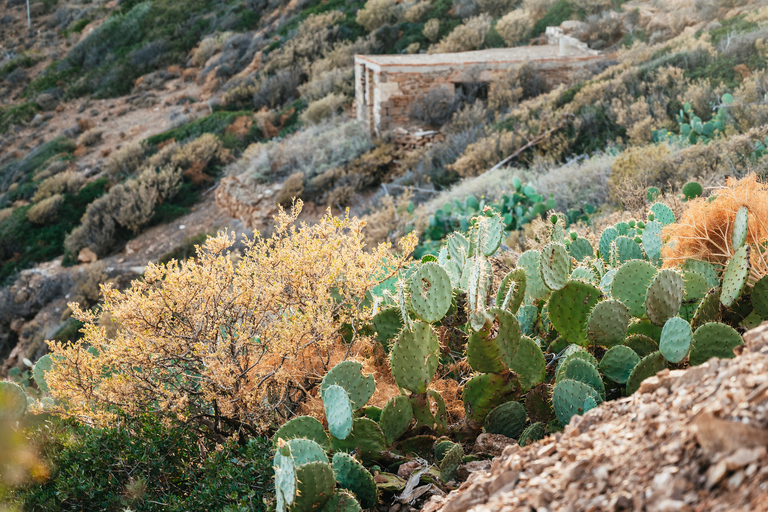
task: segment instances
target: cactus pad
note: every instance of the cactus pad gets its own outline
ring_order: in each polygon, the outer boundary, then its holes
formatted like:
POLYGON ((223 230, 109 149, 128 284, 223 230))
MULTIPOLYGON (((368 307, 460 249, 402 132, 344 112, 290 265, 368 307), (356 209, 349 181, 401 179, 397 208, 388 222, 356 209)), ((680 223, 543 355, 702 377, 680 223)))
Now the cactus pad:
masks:
POLYGON ((464 453, 461 444, 455 443, 443 458, 440 464, 440 478, 443 482, 447 482, 453 479, 459 466, 461 465, 464 453))
POLYGON ((585 266, 581 266, 574 269, 570 277, 571 280, 579 280, 585 282, 594 284, 598 284, 597 274, 590 268, 585 266))
POLYGON ((293 504, 296 492, 296 476, 294 460, 291 454, 289 445, 283 441, 278 441, 278 448, 274 458, 275 488, 278 506, 277 507, 278 512, 284 512, 286 508, 285 505, 289 505, 293 504))
POLYGON ((558 243, 550 243, 543 248, 541 252, 541 272, 542 278, 546 286, 552 290, 561 290, 566 284, 571 271, 570 264, 570 256, 564 246, 558 243))
POLYGON ((330 441, 319 420, 309 416, 298 416, 288 421, 277 430, 273 437, 273 444, 276 444, 278 439, 282 439, 287 442, 292 439, 301 438, 309 439, 322 446, 324 450, 330 450, 330 441))
POLYGON ((733 226, 732 239, 732 249, 740 249, 746 242, 749 231, 748 224, 749 216, 747 206, 741 206, 737 212, 733 226))
POLYGON ((493 434, 500 434, 510 438, 517 438, 524 429, 527 417, 525 407, 520 403, 515 401, 511 401, 502 404, 492 410, 486 417, 484 423, 485 432, 493 434))
POLYGON ((597 391, 601 399, 605 400, 605 387, 601 377, 597 369, 591 364, 585 360, 580 358, 572 358, 564 366, 562 374, 563 379, 570 379, 585 383, 597 391))
POLYGON ((666 360, 672 363, 679 363, 688 353, 690 349, 692 338, 692 331, 689 323, 680 317, 672 317, 664 324, 659 345, 659 350, 666 360))
POLYGON ((333 470, 330 464, 323 462, 311 462, 296 468, 297 490, 293 505, 290 509, 291 512, 311 512, 320 510, 330 499, 333 494, 336 483, 334 477, 333 470))
POLYGON ((615 269, 611 269, 604 273, 601 279, 599 286, 600 289, 607 298, 612 298, 611 287, 613 280, 617 270, 615 269))
POLYGON ((538 422, 547 423, 553 418, 554 414, 550 398, 551 392, 546 384, 540 384, 528 392, 525 399, 525 406, 528 417, 531 422, 538 422))
POLYGON ((592 308, 600 301, 602 293, 599 289, 590 284, 577 281, 569 281, 563 288, 552 293, 548 303, 548 316, 556 330, 571 343, 582 345, 587 345, 587 319, 592 308))
POLYGON ((654 213, 655 219, 657 221, 663 226, 665 226, 674 223, 676 219, 671 209, 666 205, 662 203, 654 203, 650 208, 650 212, 654 213))
POLYGON ((33 368, 33 373, 34 379, 40 390, 45 393, 50 392, 45 378, 45 372, 51 371, 53 364, 52 354, 47 354, 38 359, 33 368))
POLYGON ((321 510, 320 512, 362 512, 362 508, 355 498, 350 494, 346 492, 337 490, 321 510))
POLYGON ((400 437, 408 428, 413 418, 413 412, 410 400, 405 395, 401 395, 390 398, 382 410, 381 417, 379 424, 386 440, 387 444, 390 445, 400 437))
POLYGON ((755 283, 751 295, 751 300, 754 311, 764 320, 768 319, 768 276, 764 276, 755 283))
POLYGON ((658 343, 649 337, 641 334, 635 334, 628 336, 623 345, 630 348, 642 358, 653 352, 658 351, 658 343))
POLYGON ((445 402, 441 395, 435 391, 430 389, 424 394, 413 394, 409 396, 411 403, 414 418, 416 421, 412 429, 417 430, 424 426, 431 430, 438 431, 444 430, 447 426, 447 412, 445 402), (433 408, 437 411, 433 413, 433 408))
POLYGON ((626 336, 630 318, 629 312, 626 306, 621 302, 617 300, 604 300, 599 303, 592 309, 587 322, 587 336, 594 344, 606 347, 611 347, 623 343, 626 336))
POLYGON ((639 244, 632 239, 626 236, 618 236, 612 244, 613 258, 612 258, 614 266, 618 266, 630 260, 639 260, 643 258, 643 252, 639 244))
POLYGON ((668 269, 663 269, 656 275, 648 288, 646 295, 645 306, 649 320, 656 325, 663 326, 666 321, 678 313, 683 300, 684 290, 684 282, 682 277, 678 272, 668 269))
POLYGON ((682 273, 685 287, 684 292, 683 302, 679 313, 681 317, 688 321, 692 319, 701 301, 706 295, 710 288, 705 277, 697 272, 685 271, 682 273))
POLYGON ((627 335, 630 336, 634 334, 641 334, 657 342, 660 340, 662 327, 652 324, 648 319, 642 319, 631 323, 627 330, 627 335))
POLYGON ((746 282, 749 275, 750 263, 750 245, 744 245, 734 254, 726 266, 723 276, 720 299, 721 303, 727 307, 731 307, 739 297, 746 282))
POLYGON ((22 388, 13 382, 3 381, 0 384, 0 420, 5 420, 16 421, 21 419, 24 415, 26 411, 28 403, 26 394, 22 388))
POLYGON ((585 398, 583 409, 583 414, 585 414, 591 410, 597 407, 597 402, 594 397, 590 395, 585 398))
POLYGON ((369 418, 356 418, 353 422, 352 433, 345 439, 339 439, 332 436, 331 443, 333 451, 355 452, 365 460, 373 460, 379 457, 380 452, 384 451, 386 443, 384 436, 378 424, 369 418))
POLYGON ((445 440, 438 441, 435 445, 434 451, 435 455, 435 460, 439 463, 443 460, 445 456, 456 443, 449 440, 445 440))
POLYGON ((362 508, 369 509, 374 507, 378 500, 378 491, 372 475, 366 468, 351 456, 342 452, 334 454, 332 462, 334 476, 340 487, 349 490, 359 501, 362 508))
POLYGON ((667 363, 661 353, 657 351, 642 358, 638 364, 633 369, 626 383, 626 391, 627 395, 633 394, 639 387, 642 381, 649 377, 653 376, 660 371, 667 368, 667 363))
POLYGON ((438 263, 430 262, 424 264, 416 271, 411 279, 410 291, 411 295, 411 306, 418 317, 429 324, 443 318, 450 308, 452 295, 452 284, 448 274, 438 263))
POLYGON ((512 383, 508 382, 507 377, 496 374, 479 374, 474 377, 464 385, 462 393, 462 400, 464 404, 467 417, 475 421, 482 422, 490 411, 497 406, 507 401, 512 394, 516 391, 516 387, 512 383))
POLYGON ((533 335, 534 330, 537 318, 538 318, 538 308, 534 305, 520 306, 517 314, 517 318, 521 328, 522 333, 528 336, 533 335))
POLYGON ((625 262, 615 273, 611 286, 611 296, 615 299, 620 300, 628 309, 631 315, 639 318, 645 315, 645 301, 648 287, 657 273, 657 269, 648 262, 640 260, 625 262))
POLYGON ((715 268, 711 263, 703 261, 691 259, 687 259, 682 266, 682 270, 698 273, 703 276, 706 280, 710 289, 719 286, 720 282, 720 279, 715 268))
POLYGON ((651 261, 656 262, 660 260, 661 256, 662 239, 661 238, 661 230, 662 226, 656 221, 649 221, 643 229, 642 238, 642 243, 646 254, 651 261))
POLYGON ((692 181, 685 184, 682 188, 682 194, 685 201, 690 200, 699 197, 703 192, 703 188, 701 184, 694 181, 692 181))
POLYGON ((287 443, 290 447, 290 452, 296 466, 300 466, 312 462, 329 462, 328 458, 322 446, 309 439, 297 438, 287 441, 287 443))
POLYGON ((377 341, 388 350, 391 343, 396 337, 403 328, 403 323, 399 308, 393 307, 382 310, 373 317, 372 321, 375 328, 377 341))
POLYGON ((575 260, 580 262, 584 260, 585 258, 594 256, 594 252, 592 247, 588 240, 584 238, 578 237, 570 243, 568 249, 571 255, 575 260))
POLYGON ((568 424, 572 416, 577 415, 582 415, 585 400, 589 395, 594 399, 596 403, 599 403, 599 398, 596 391, 590 386, 581 382, 568 379, 563 379, 556 384, 554 390, 552 399, 556 417, 560 423, 564 426, 568 424))
POLYGON ((600 254, 605 263, 610 263, 610 259, 612 243, 619 235, 618 230, 613 227, 609 227, 604 229, 601 235, 599 243, 599 248, 600 254))
POLYGON ((546 373, 546 361, 543 352, 533 339, 523 335, 520 339, 518 349, 514 357, 508 366, 510 370, 514 371, 518 378, 519 384, 523 390, 527 390, 544 381, 546 373))
POLYGON ((400 335, 397 342, 392 348, 390 355, 390 361, 393 375, 398 386, 414 393, 421 393, 425 392, 437 369, 438 363, 437 353, 439 349, 439 345, 437 337, 430 325, 422 322, 415 322, 412 331, 404 330, 400 335))
POLYGON ((706 323, 716 321, 720 315, 720 287, 711 289, 701 301, 691 321, 691 325, 692 329, 696 329, 700 326, 706 323))
POLYGON ((361 363, 354 361, 343 361, 332 368, 325 376, 321 382, 321 397, 324 397, 325 391, 330 385, 337 385, 342 387, 347 392, 350 401, 354 410, 358 410, 366 404, 375 391, 375 381, 372 375, 363 376, 362 371, 363 367, 361 363))
POLYGON ((339 439, 346 439, 351 432, 352 428, 352 405, 348 395, 344 388, 335 384, 327 387, 323 395, 323 400, 329 431, 333 436, 339 439))
POLYGON ((743 344, 743 340, 740 334, 731 327, 721 323, 711 322, 703 325, 697 329, 693 335, 693 340, 689 360, 691 366, 696 366, 705 362, 712 357, 716 357, 724 359, 729 359, 734 357, 733 349, 743 344))
POLYGON ((540 422, 536 422, 527 427, 522 433, 519 438, 518 441, 519 446, 524 447, 537 441, 543 439, 546 435, 546 428, 544 423, 540 422))
POLYGON ((521 268, 517 268, 506 275, 500 283, 496 298, 496 306, 516 314, 524 298, 526 289, 526 277, 525 270, 521 268))
POLYGON ((524 269, 526 276, 526 281, 525 304, 532 304, 534 300, 546 300, 549 295, 550 291, 542 279, 540 270, 541 264, 540 253, 534 250, 524 251, 518 260, 517 267, 524 269))
POLYGON ((629 347, 622 345, 610 348, 604 355, 600 362, 599 367, 605 376, 612 381, 621 384, 626 383, 634 367, 640 362, 640 357, 629 347))
POLYGON ((491 321, 486 322, 482 329, 471 334, 467 343, 467 360, 473 370, 485 373, 502 373, 510 363, 517 352, 521 333, 519 324, 514 315, 505 310, 493 307, 488 313, 491 321))
POLYGON ((477 246, 480 253, 484 256, 489 257, 493 255, 498 249, 502 240, 505 229, 503 220, 496 214, 490 217, 479 217, 474 232, 477 237, 477 246))

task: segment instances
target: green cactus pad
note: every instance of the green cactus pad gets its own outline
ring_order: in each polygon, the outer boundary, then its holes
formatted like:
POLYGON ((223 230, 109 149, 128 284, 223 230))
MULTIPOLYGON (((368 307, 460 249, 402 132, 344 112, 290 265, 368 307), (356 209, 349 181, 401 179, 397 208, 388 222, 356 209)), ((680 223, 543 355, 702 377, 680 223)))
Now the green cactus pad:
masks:
POLYGON ((497 406, 507 401, 516 392, 516 387, 504 376, 496 374, 481 374, 474 377, 464 385, 462 393, 462 400, 464 404, 467 417, 475 421, 482 422, 490 411, 497 406))
POLYGON ((661 340, 659 344, 659 350, 666 360, 675 364, 680 362, 687 356, 691 346, 692 336, 691 328, 689 323, 680 317, 674 317, 667 320, 662 331, 661 340))
POLYGON ((732 249, 740 249, 746 242, 749 232, 748 222, 749 218, 748 210, 746 206, 741 206, 737 212, 733 227, 732 236, 732 249))
POLYGON ((699 197, 703 192, 703 188, 701 184, 694 181, 692 181, 685 184, 682 189, 682 194, 685 201, 690 200, 699 197))
POLYGON ((375 381, 372 375, 363 376, 362 371, 363 367, 361 363, 354 361, 343 361, 332 368, 325 376, 322 380, 320 389, 321 395, 324 399, 325 391, 332 385, 337 385, 342 387, 347 392, 350 401, 354 410, 358 410, 366 404, 375 391, 375 381))
POLYGON ((582 415, 584 412, 583 406, 586 398, 590 395, 598 404, 600 400, 596 391, 590 386, 578 381, 567 379, 563 379, 556 384, 554 390, 552 400, 556 417, 563 426, 567 425, 573 415, 582 415))
POLYGON ((665 226, 674 223, 676 219, 673 212, 669 207, 662 203, 655 203, 650 207, 650 211, 654 213, 655 216, 655 220, 659 222, 663 226, 665 226))
POLYGON ((42 392, 47 393, 50 391, 45 378, 45 372, 51 371, 54 362, 51 354, 45 354, 35 364, 33 368, 33 376, 36 383, 42 392))
POLYGON ((487 293, 489 287, 493 277, 492 266, 485 257, 480 256, 468 258, 462 270, 459 286, 460 289, 469 293, 471 284, 477 288, 479 294, 484 297, 487 293))
POLYGON ((733 349, 743 344, 744 342, 741 335, 731 327, 721 323, 711 322, 703 325, 696 330, 693 335, 692 345, 689 358, 689 362, 691 366, 696 366, 701 364, 713 357, 724 359, 729 359, 734 357, 733 349))
POLYGON ((458 264, 460 268, 462 268, 470 254, 469 253, 470 243, 460 232, 455 232, 447 238, 446 245, 450 259, 458 264))
POLYGON ((516 314, 525 296, 527 278, 523 268, 517 268, 506 275, 501 282, 496 297, 496 306, 516 314))
POLYGON ((539 384, 528 392, 525 399, 525 406, 528 417, 531 422, 542 422, 546 424, 553 418, 554 414, 551 402, 551 392, 546 384, 539 384))
POLYGON ((378 491, 372 475, 366 468, 351 456, 342 452, 334 454, 332 462, 334 476, 340 487, 351 492, 359 501, 362 508, 369 509, 374 507, 378 501, 378 491))
POLYGON ((698 273, 703 276, 706 280, 710 289, 719 286, 720 282, 720 279, 715 268, 711 263, 703 261, 691 259, 687 259, 683 264, 681 268, 685 271, 698 273))
POLYGON ((556 369, 556 380, 560 379, 568 362, 574 358, 579 358, 585 360, 593 366, 598 367, 598 362, 592 354, 582 347, 577 345, 570 344, 561 355, 561 359, 558 361, 556 369))
POLYGON ((591 410, 597 407, 598 403, 597 402, 594 398, 593 396, 587 396, 585 399, 583 409, 583 414, 585 414, 591 410))
POLYGON ((523 390, 527 390, 544 381, 546 374, 546 361, 543 353, 541 349, 534 340, 526 336, 522 336, 519 342, 519 346, 514 358, 507 367, 517 375, 520 386, 523 390))
POLYGON ((522 433, 519 438, 518 441, 519 446, 524 447, 537 441, 543 439, 546 435, 546 428, 544 423, 540 422, 536 422, 527 427, 522 433))
POLYGON ((585 266, 581 266, 574 269, 570 277, 571 280, 577 280, 597 285, 598 281, 597 274, 590 268, 585 266))
POLYGON ((383 434, 378 424, 374 421, 368 418, 356 418, 353 422, 352 433, 345 439, 331 438, 331 444, 333 451, 354 452, 364 460, 373 460, 378 458, 380 453, 384 451, 386 447, 386 442, 383 434))
POLYGON ((428 323, 435 322, 445 316, 451 306, 452 287, 449 275, 441 266, 434 262, 430 262, 422 265, 411 278, 410 290, 411 294, 411 306, 418 317, 428 323))
POLYGON ((618 266, 630 260, 641 260, 643 257, 643 252, 639 244, 632 239, 626 236, 618 236, 612 244, 613 256, 613 262, 614 266, 618 266))
POLYGON ((654 202, 660 195, 660 190, 656 187, 649 187, 646 191, 646 200, 650 203, 654 202))
POLYGON ((633 350, 628 347, 623 345, 619 345, 611 348, 604 355, 599 364, 599 368, 608 379, 619 384, 626 383, 634 367, 639 363, 641 359, 633 350))
POLYGON ((277 430, 273 437, 273 445, 276 446, 278 438, 287 441, 298 438, 304 438, 312 440, 321 446, 326 450, 330 450, 330 441, 319 420, 309 416, 298 416, 288 421, 277 430))
POLYGON ((403 328, 403 322, 399 308, 395 307, 391 307, 383 310, 376 314, 372 320, 375 330, 376 337, 378 342, 388 350, 392 342, 403 328))
POLYGON ((374 421, 379 422, 381 418, 382 410, 381 408, 374 406, 366 406, 362 408, 357 412, 358 417, 366 417, 371 419, 374 421))
POLYGON ((651 338, 641 334, 635 334, 628 336, 623 345, 628 347, 638 354, 641 358, 646 356, 649 354, 658 350, 658 343, 651 338))
POLYGON ((654 375, 660 371, 667 368, 667 362, 660 352, 656 351, 642 358, 638 364, 633 369, 626 383, 626 391, 627 395, 633 394, 639 387, 643 380, 654 375))
POLYGON ((602 232, 599 243, 599 249, 601 257, 605 263, 610 263, 611 249, 613 241, 619 236, 618 230, 613 227, 608 227, 602 232))
POLYGON ((584 238, 578 237, 569 244, 568 249, 571 255, 575 260, 580 262, 589 257, 590 258, 594 256, 594 252, 592 247, 588 240, 584 238))
POLYGON ((445 456, 456 443, 446 439, 440 440, 436 443, 434 448, 435 460, 439 463, 443 460, 445 456))
POLYGON ((685 287, 683 301, 679 314, 681 317, 690 322, 694 315, 701 301, 707 294, 710 288, 705 277, 699 273, 688 271, 684 271, 682 275, 685 287))
POLYGON ((504 222, 498 214, 488 217, 480 217, 477 222, 476 226, 477 242, 478 250, 483 256, 490 257, 498 250, 504 234, 504 222))
POLYGON ((390 398, 382 410, 381 417, 379 424, 386 440, 387 444, 390 445, 400 437, 408 428, 413 419, 413 411, 410 400, 405 396, 401 395, 390 398))
POLYGON ((755 283, 751 295, 751 300, 754 311, 764 320, 768 319, 768 276, 764 276, 755 283))
POLYGON ((324 449, 321 445, 309 439, 299 438, 288 440, 287 443, 290 447, 292 457, 296 466, 300 466, 312 462, 323 462, 328 463, 329 461, 324 449))
POLYGON ((447 412, 444 400, 440 394, 433 390, 428 390, 423 394, 413 394, 409 396, 411 403, 414 418, 416 421, 412 430, 417 430, 422 427, 426 427, 431 430, 438 431, 444 430, 447 426, 447 412), (437 411, 433 414, 433 408, 437 411))
POLYGON ((611 269, 606 272, 602 277, 599 286, 600 290, 602 291, 606 298, 612 298, 611 288, 613 280, 617 270, 615 269, 611 269))
POLYGON ((731 307, 739 297, 748 278, 750 266, 750 245, 744 245, 734 254, 726 266, 722 282, 720 300, 723 305, 727 307, 731 307))
POLYGON ((517 267, 524 269, 526 276, 526 281, 525 304, 531 304, 536 300, 546 300, 549 295, 550 291, 542 279, 540 269, 541 266, 540 253, 534 250, 524 251, 518 260, 517 267))
POLYGON ((611 286, 611 296, 620 301, 627 307, 631 315, 638 318, 642 317, 646 314, 645 305, 647 290, 653 279, 657 273, 657 269, 651 264, 645 261, 640 260, 636 260, 625 263, 615 273, 611 286))
POLYGON ((541 250, 541 272, 542 278, 546 286, 552 290, 561 290, 566 284, 571 271, 570 256, 564 246, 558 243, 549 243, 541 250))
POLYGON ((485 373, 502 373, 510 363, 517 352, 521 333, 519 324, 513 313, 497 308, 493 308, 488 311, 490 319, 481 330, 472 333, 467 343, 467 360, 473 370, 485 373))
POLYGON ((662 327, 653 324, 647 319, 635 320, 630 324, 627 330, 627 337, 636 334, 641 334, 654 340, 657 344, 661 336, 662 327))
POLYGON ((320 510, 330 499, 333 494, 336 483, 331 465, 324 462, 311 462, 296 468, 297 490, 297 494, 294 499, 294 504, 288 509, 292 512, 311 512, 320 510))
POLYGON ((661 257, 662 240, 661 237, 662 226, 656 221, 649 221, 643 229, 642 238, 642 243, 646 254, 651 261, 658 262, 661 257))
POLYGON ((534 305, 528 305, 526 306, 521 306, 518 311, 517 316, 518 322, 520 325, 522 333, 528 336, 533 335, 536 322, 538 315, 538 308, 534 305))
POLYGON ((706 323, 715 321, 720 318, 720 310, 721 306, 720 299, 720 288, 717 287, 710 290, 700 302, 698 307, 691 321, 691 326, 694 330, 706 323))
POLYGON ((287 443, 277 450, 274 460, 275 484, 275 488, 278 504, 277 511, 285 511, 287 505, 293 504, 296 493, 296 470, 293 458, 290 451, 290 447, 287 443))
POLYGON ((602 293, 599 289, 592 285, 578 281, 569 281, 563 288, 552 293, 548 303, 548 316, 555 329, 570 342, 583 346, 587 344, 587 321, 590 311, 602 299, 602 293))
POLYGON ((352 405, 348 395, 344 388, 335 384, 327 387, 323 395, 323 399, 328 426, 331 435, 339 439, 346 439, 350 433, 352 428, 352 405))
POLYGON ((447 482, 453 479, 459 466, 461 465, 464 453, 461 444, 456 443, 444 456, 440 464, 440 478, 443 482, 447 482))
POLYGON ((625 340, 630 319, 628 308, 621 302, 617 300, 604 300, 597 304, 590 313, 587 323, 587 335, 593 344, 606 347, 610 347, 621 344, 625 340))
POLYGON ((663 326, 666 321, 670 318, 677 315, 681 306, 684 294, 684 282, 682 276, 676 271, 669 269, 664 269, 657 274, 649 286, 646 294, 645 307, 649 320, 656 325, 663 326))
POLYGON ((5 420, 16 421, 21 419, 26 412, 28 403, 26 394, 22 388, 13 382, 3 381, 0 384, 0 420, 5 420))
POLYGON ((397 342, 392 348, 390 355, 390 362, 393 376, 398 386, 414 393, 424 393, 437 370, 439 345, 437 337, 430 325, 422 322, 415 322, 412 331, 404 330, 400 335, 397 342))
POLYGON ((502 404, 489 412, 485 419, 484 424, 485 432, 493 434, 500 434, 510 438, 517 438, 524 429, 527 417, 525 407, 520 403, 515 401, 511 401, 502 404))
POLYGON ((585 383, 597 391, 601 399, 605 401, 605 387, 601 377, 597 369, 591 364, 585 360, 580 358, 572 358, 564 366, 562 374, 564 379, 570 379, 585 383))
POLYGON ((362 512, 362 508, 354 496, 344 491, 336 490, 330 500, 325 505, 320 512, 362 512))

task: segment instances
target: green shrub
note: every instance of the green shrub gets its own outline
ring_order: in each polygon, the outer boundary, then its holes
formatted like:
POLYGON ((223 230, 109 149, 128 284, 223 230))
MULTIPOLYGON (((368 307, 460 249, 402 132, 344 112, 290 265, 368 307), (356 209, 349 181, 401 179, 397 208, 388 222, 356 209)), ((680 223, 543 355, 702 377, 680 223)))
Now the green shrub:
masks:
POLYGON ((550 8, 544 16, 536 22, 531 32, 531 37, 535 38, 545 33, 547 27, 552 26, 558 26, 564 21, 571 19, 575 11, 571 3, 567 0, 560 0, 550 8))
POLYGON ((11 125, 22 125, 30 121, 40 109, 36 103, 32 102, 28 102, 3 108, 0 108, 0 134, 7 132, 11 125))
POLYGON ((14 501, 22 505, 24 510, 90 511, 134 509, 144 511, 233 510, 267 510, 263 500, 271 491, 271 461, 267 439, 256 438, 243 445, 227 442, 217 449, 216 443, 199 437, 197 432, 190 428, 166 428, 157 420, 140 418, 105 430, 94 429, 69 421, 55 420, 27 430, 30 439, 50 466, 51 477, 41 484, 30 484, 13 491, 14 501))
MULTIPOLYGON (((74 150, 75 146, 74 142, 66 137, 62 136, 53 139, 39 146, 27 154, 23 159, 10 162, 0 168, 0 192, 9 190, 12 183, 16 183, 20 186, 29 183, 32 187, 31 192, 26 198, 31 197, 35 190, 35 186, 30 183, 33 180, 37 170, 42 168, 47 162, 58 155, 64 158, 68 158, 74 150)), ((18 197, 18 193, 14 196, 18 197)))

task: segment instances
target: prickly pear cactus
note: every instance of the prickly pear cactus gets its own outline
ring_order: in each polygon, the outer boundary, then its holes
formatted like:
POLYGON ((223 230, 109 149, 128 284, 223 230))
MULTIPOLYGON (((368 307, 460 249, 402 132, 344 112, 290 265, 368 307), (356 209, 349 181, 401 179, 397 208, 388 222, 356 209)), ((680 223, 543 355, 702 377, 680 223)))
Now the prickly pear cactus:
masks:
POLYGON ((587 335, 589 339, 593 344, 606 347, 610 347, 621 344, 625 340, 630 319, 629 310, 623 303, 617 300, 604 300, 595 305, 589 315, 587 323, 587 335))
POLYGON ((404 330, 400 335, 397 342, 391 349, 390 360, 393 375, 398 386, 413 393, 424 393, 435 374, 438 364, 437 354, 439 349, 439 345, 437 337, 430 325, 422 322, 415 322, 412 331, 404 330))
POLYGON ((703 192, 703 188, 701 184, 697 182, 693 181, 685 184, 682 189, 682 194, 685 201, 689 200, 694 199, 700 196, 703 192))
POLYGON ((456 442, 445 455, 440 464, 440 478, 443 482, 447 482, 453 479, 458 468, 461 464, 464 453, 461 445, 456 442))
POLYGON ((361 363, 354 361, 343 361, 335 366, 326 374, 321 383, 321 397, 324 397, 325 393, 329 386, 334 385, 341 386, 347 392, 350 401, 354 410, 358 410, 366 404, 375 391, 375 382, 372 375, 363 376, 362 371, 363 367, 361 363))
POLYGON ((734 357, 733 349, 744 343, 743 339, 739 333, 731 327, 722 323, 712 322, 701 326, 694 332, 689 361, 692 366, 696 366, 705 362, 712 357, 716 357, 725 359, 729 359, 734 357))
POLYGON ((526 391, 543 382, 544 382, 546 374, 546 359, 539 345, 533 340, 526 336, 521 336, 517 352, 508 366, 517 376, 520 387, 526 391))
POLYGON ((16 421, 21 419, 26 412, 28 403, 26 394, 22 388, 13 382, 4 381, 0 383, 0 420, 7 420, 16 421))
POLYGON ((667 362, 658 350, 642 358, 638 364, 634 367, 626 383, 626 389, 627 395, 633 394, 639 387, 643 380, 654 375, 660 371, 667 368, 667 362))
POLYGON ((768 319, 768 276, 764 276, 755 283, 751 295, 751 299, 754 310, 763 320, 768 319))
POLYGON ((389 445, 393 444, 402 434, 406 432, 414 417, 410 400, 404 394, 390 399, 382 410, 379 424, 386 440, 389 445))
POLYGON ((560 290, 565 286, 571 272, 570 257, 564 245, 557 243, 550 243, 543 248, 541 252, 541 271, 542 279, 547 287, 553 290, 560 290))
POLYGON ((522 433, 519 438, 518 441, 519 446, 524 447, 536 441, 543 439, 546 435, 546 428, 543 422, 536 422, 527 427, 522 433))
POLYGON ((337 490, 321 510, 321 512, 362 512, 362 508, 353 495, 346 492, 337 490))
POLYGON ((656 325, 663 326, 666 321, 677 314, 682 304, 684 289, 684 282, 682 277, 678 272, 668 269, 664 269, 657 274, 649 286, 646 294, 645 307, 649 320, 656 325))
POLYGON ((277 430, 273 437, 273 445, 280 439, 287 441, 298 438, 304 438, 312 440, 321 446, 326 450, 330 450, 330 442, 328 436, 325 432, 322 425, 319 420, 309 416, 299 416, 292 419, 287 422, 277 430))
POLYGON ((730 307, 734 304, 741 294, 749 275, 750 263, 750 252, 751 246, 745 244, 734 254, 726 266, 723 276, 720 299, 722 304, 726 307, 730 307))
POLYGON ((749 218, 747 206, 741 206, 737 212, 733 227, 732 238, 732 246, 735 250, 741 248, 746 242, 749 233, 748 222, 749 218))
POLYGON ((496 306, 516 314, 525 296, 527 282, 525 270, 521 268, 517 268, 506 275, 500 284, 496 297, 496 306))
POLYGON ((657 269, 649 263, 641 260, 627 262, 617 269, 611 284, 611 296, 620 301, 627 307, 631 315, 639 318, 645 316, 645 302, 648 288, 657 273, 657 269))
POLYGON ((486 417, 484 423, 485 432, 493 434, 500 434, 510 438, 517 438, 524 429, 527 417, 525 408, 520 402, 511 401, 503 404, 493 409, 486 417))
POLYGON ((628 347, 623 345, 619 345, 611 348, 604 354, 599 364, 599 368, 607 378, 619 384, 626 383, 634 367, 639 363, 641 359, 633 350, 628 347))
POLYGON ((548 316, 556 330, 570 342, 580 345, 587 345, 587 322, 591 309, 602 299, 602 293, 599 289, 592 285, 578 281, 569 281, 563 288, 553 292, 548 303, 548 316))
POLYGON ((351 456, 345 453, 342 452, 334 454, 332 462, 333 472, 336 480, 341 488, 349 490, 359 501, 362 508, 369 509, 374 507, 378 500, 378 491, 372 475, 365 467, 351 456))
POLYGON ((578 381, 567 379, 563 379, 556 384, 554 390, 552 399, 556 416, 559 422, 564 426, 568 424, 573 415, 584 415, 584 404, 587 397, 592 397, 596 403, 600 403, 600 399, 597 392, 590 386, 578 381))
POLYGON ((690 349, 692 338, 692 333, 690 323, 679 317, 672 317, 666 321, 663 328, 659 345, 659 350, 666 360, 672 363, 679 363, 687 356, 690 349))
POLYGON ((443 318, 451 306, 452 288, 450 277, 446 271, 436 263, 430 262, 422 265, 412 277, 410 286, 411 298, 411 306, 418 317, 427 323, 431 323, 443 318))
POLYGON ((324 404, 326 416, 330 433, 337 439, 346 439, 351 432, 353 423, 352 410, 352 404, 345 389, 340 386, 334 384, 327 387, 322 397, 324 404))

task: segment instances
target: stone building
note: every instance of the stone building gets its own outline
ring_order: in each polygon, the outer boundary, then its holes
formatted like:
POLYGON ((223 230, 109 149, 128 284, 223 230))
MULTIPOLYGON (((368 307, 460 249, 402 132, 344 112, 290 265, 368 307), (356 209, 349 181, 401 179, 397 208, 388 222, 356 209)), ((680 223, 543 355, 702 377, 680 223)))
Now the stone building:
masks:
POLYGON ((441 88, 452 97, 460 88, 486 84, 512 69, 528 63, 533 64, 549 86, 570 83, 582 77, 584 70, 603 60, 605 56, 572 37, 565 35, 560 27, 549 27, 546 33, 548 44, 544 45, 439 54, 381 55, 355 55, 356 118, 369 127, 371 133, 377 135, 388 129, 406 126, 410 123, 409 110, 414 101, 432 89, 441 88))

